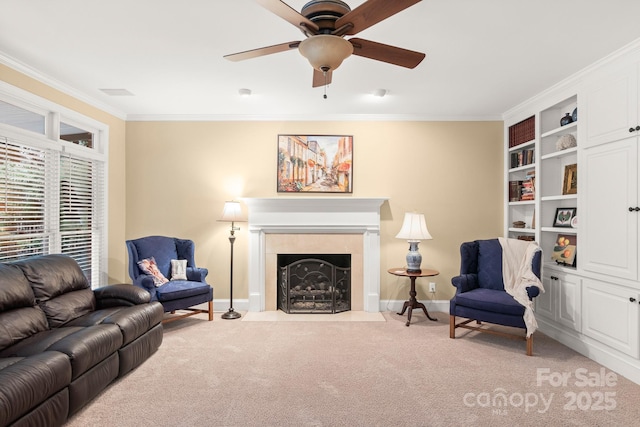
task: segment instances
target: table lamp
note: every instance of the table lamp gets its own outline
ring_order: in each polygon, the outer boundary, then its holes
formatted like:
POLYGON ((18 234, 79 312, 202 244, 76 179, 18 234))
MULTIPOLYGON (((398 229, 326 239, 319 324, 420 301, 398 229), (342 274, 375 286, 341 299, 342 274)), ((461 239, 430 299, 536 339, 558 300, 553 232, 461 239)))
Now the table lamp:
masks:
POLYGON ((421 240, 432 239, 426 225, 424 214, 412 213, 405 213, 404 220, 401 230, 395 237, 401 239, 406 239, 409 244, 409 250, 406 257, 406 271, 410 273, 421 273, 421 268, 422 257, 418 250, 418 245, 421 240))
POLYGON ((223 313, 221 317, 223 319, 236 319, 241 317, 241 314, 235 311, 233 307, 233 252, 235 237, 234 232, 241 229, 235 226, 235 222, 241 222, 246 221, 243 217, 240 203, 236 201, 227 201, 224 206, 222 216, 218 221, 231 222, 231 226, 229 240, 231 248, 230 255, 230 306, 227 312, 223 313))

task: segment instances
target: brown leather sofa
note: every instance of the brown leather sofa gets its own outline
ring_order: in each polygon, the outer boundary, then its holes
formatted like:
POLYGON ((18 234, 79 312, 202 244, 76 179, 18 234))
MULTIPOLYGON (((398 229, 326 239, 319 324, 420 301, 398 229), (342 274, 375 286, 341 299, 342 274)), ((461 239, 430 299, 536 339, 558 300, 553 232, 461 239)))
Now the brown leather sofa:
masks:
POLYGON ((91 290, 87 280, 76 262, 66 255, 45 255, 17 262, 0 264, 0 426, 59 426, 117 378, 126 374, 152 355, 161 344, 163 333, 161 322, 164 310, 159 302, 150 302, 149 292, 125 283, 91 290))

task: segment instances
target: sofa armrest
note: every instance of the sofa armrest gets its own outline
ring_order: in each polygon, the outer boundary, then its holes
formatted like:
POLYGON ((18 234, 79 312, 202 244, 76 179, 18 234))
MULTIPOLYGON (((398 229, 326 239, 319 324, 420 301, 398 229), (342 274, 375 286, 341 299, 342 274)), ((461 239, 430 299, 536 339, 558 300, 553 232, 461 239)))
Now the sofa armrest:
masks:
POLYGON ((186 272, 188 281, 189 280, 190 281, 205 282, 205 279, 208 274, 208 268, 187 267, 186 272))
POLYGON ((154 281, 153 276, 149 275, 141 274, 133 281, 133 285, 144 289, 151 293, 151 292, 155 290, 155 285, 154 281))
POLYGON ((97 306, 100 309, 108 307, 121 306, 130 306, 148 303, 150 302, 150 295, 148 291, 136 286, 125 284, 116 284, 99 288, 94 290, 94 294, 96 298, 97 306))
POLYGON ((540 294, 540 290, 538 286, 532 286, 526 288, 529 299, 532 300, 540 294))
POLYGON ((457 294, 469 291, 478 287, 477 274, 462 274, 451 279, 453 285, 457 288, 456 293, 457 294))

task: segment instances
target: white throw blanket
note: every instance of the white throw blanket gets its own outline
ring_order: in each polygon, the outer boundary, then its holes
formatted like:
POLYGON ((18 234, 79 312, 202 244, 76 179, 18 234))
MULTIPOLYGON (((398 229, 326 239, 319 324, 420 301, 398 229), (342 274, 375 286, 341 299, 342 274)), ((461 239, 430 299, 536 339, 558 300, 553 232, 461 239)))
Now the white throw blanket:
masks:
POLYGON ((525 307, 524 320, 527 329, 526 336, 529 337, 538 327, 534 314, 533 303, 529 298, 526 288, 532 286, 537 286, 541 292, 545 292, 541 282, 532 270, 532 259, 536 252, 540 250, 539 246, 535 243, 516 239, 499 238, 499 241, 502 247, 503 273, 503 279, 506 292, 514 298, 519 303, 525 307))

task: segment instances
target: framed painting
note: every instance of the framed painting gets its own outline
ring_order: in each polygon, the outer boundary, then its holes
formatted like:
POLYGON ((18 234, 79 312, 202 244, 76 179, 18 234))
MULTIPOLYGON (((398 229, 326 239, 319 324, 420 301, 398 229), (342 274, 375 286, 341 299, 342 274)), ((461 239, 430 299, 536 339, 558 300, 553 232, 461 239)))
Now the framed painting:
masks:
POLYGON ((563 188, 562 195, 573 194, 577 194, 577 164, 565 165, 563 188))
POLYGON ((572 220, 576 215, 577 208, 557 208, 556 211, 553 224, 553 227, 572 227, 572 220))
POLYGON ((576 235, 568 235, 558 234, 556 241, 553 248, 551 259, 557 263, 562 265, 575 266, 576 252, 576 242, 577 240, 576 235))
POLYGON ((348 135, 307 135, 279 134, 278 139, 277 184, 277 193, 352 193, 353 163, 353 137, 348 135))

